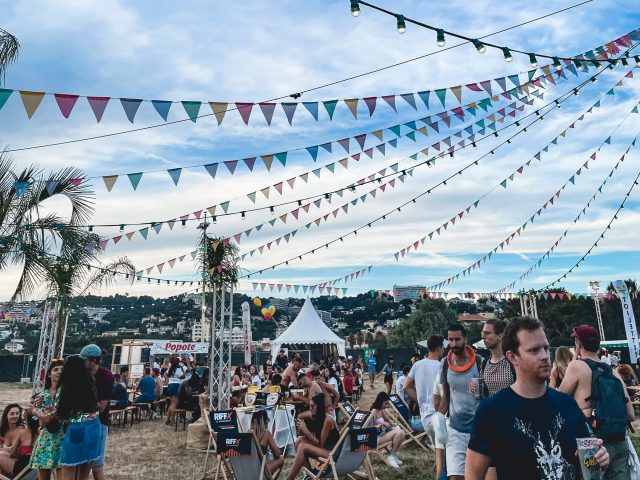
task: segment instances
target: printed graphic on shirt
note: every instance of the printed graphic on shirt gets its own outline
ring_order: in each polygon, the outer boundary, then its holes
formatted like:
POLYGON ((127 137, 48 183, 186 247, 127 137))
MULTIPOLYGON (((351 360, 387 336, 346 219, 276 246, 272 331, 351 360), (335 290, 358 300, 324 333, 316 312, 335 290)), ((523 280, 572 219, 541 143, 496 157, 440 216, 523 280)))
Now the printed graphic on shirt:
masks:
POLYGON ((552 430, 543 434, 533 431, 530 425, 517 418, 514 423, 514 429, 518 431, 527 437, 532 441, 532 448, 535 453, 537 464, 538 473, 540 480, 576 480, 577 476, 574 467, 563 458, 561 445, 558 441, 558 436, 565 422, 561 415, 557 414, 553 421, 552 430))

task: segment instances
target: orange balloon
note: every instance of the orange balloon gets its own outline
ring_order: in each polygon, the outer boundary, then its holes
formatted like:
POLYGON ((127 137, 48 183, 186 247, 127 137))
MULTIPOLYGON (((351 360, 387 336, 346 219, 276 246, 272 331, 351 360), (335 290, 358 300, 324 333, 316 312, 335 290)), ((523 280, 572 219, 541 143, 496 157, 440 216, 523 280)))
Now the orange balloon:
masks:
POLYGON ((265 320, 270 320, 272 318, 272 314, 271 313, 267 311, 264 315, 265 320))

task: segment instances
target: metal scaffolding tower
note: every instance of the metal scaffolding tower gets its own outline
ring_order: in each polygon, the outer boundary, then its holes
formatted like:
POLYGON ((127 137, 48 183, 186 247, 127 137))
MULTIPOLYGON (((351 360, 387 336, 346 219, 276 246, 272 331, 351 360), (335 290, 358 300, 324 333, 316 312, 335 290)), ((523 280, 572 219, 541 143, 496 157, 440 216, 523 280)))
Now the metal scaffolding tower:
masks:
POLYGON ((535 291, 531 291, 527 292, 523 290, 519 292, 521 312, 522 316, 529 316, 537 319, 538 317, 536 298, 536 294, 535 291))
POLYGON ((36 361, 33 377, 32 395, 44 388, 44 379, 41 374, 43 370, 46 371, 55 353, 56 343, 56 339, 58 328, 58 315, 59 301, 55 300, 52 307, 49 300, 46 300, 42 320, 38 351, 36 361))
POLYGON ((600 337, 601 341, 605 340, 602 317, 601 313, 599 296, 598 292, 600 285, 600 281, 590 281, 589 285, 591 292, 591 297, 593 298, 600 337))
POLYGON ((213 302, 210 337, 210 347, 209 410, 221 410, 229 408, 229 402, 231 394, 231 339, 233 323, 233 287, 227 284, 217 285, 213 285, 213 302))

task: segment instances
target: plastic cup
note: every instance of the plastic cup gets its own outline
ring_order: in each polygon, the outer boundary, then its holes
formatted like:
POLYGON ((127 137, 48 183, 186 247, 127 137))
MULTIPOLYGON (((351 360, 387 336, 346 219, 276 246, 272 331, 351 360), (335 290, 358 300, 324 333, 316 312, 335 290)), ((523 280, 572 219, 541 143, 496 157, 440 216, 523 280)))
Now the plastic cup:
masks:
POLYGON ((596 461, 595 456, 599 448, 597 439, 588 437, 590 438, 576 438, 577 443, 578 453, 582 474, 582 478, 585 480, 602 480, 604 477, 604 473, 596 461))

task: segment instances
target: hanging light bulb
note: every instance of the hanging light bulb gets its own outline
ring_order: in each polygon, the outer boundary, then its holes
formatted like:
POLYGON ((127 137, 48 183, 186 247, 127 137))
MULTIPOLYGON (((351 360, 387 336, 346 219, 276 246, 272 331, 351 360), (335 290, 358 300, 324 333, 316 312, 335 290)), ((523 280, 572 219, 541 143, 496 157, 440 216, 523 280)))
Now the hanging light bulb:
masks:
POLYGON ((511 62, 513 59, 512 55, 508 47, 503 47, 502 49, 505 61, 507 62, 511 62))
POLYGON ((486 51, 486 47, 480 40, 476 39, 471 39, 472 42, 475 47, 480 54, 484 53, 486 51))
POLYGON ((397 16, 396 14, 397 22, 397 29, 398 33, 403 34, 406 32, 406 28, 405 17, 402 15, 398 14, 397 16))
POLYGON ((557 57, 553 57, 553 65, 556 70, 559 71, 562 69, 562 66, 558 58, 557 57))
POLYGON ((576 87, 576 89, 574 89, 574 95, 577 96, 579 95, 579 91, 576 87))
POLYGON ((561 109, 561 105, 559 101, 557 100, 555 100, 555 104, 558 109, 561 109))
POLYGON ((360 14, 360 9, 358 0, 351 0, 351 12, 354 17, 358 17, 360 14))
POLYGON ((621 61, 622 64, 625 68, 628 67, 628 62, 626 58, 622 58, 621 61))
POLYGON ((585 69, 584 64, 578 60, 576 59, 573 60, 575 64, 578 71, 584 71, 585 69))
POLYGON ((633 57, 636 63, 636 66, 639 67, 640 67, 640 56, 637 55, 633 57))
POLYGON ((246 216, 245 212, 243 211, 242 210, 241 215, 242 220, 245 220, 246 216))
POLYGON ((532 53, 530 53, 529 56, 530 63, 532 68, 536 68, 538 64, 538 62, 536 56, 532 53))
POLYGON ((598 79, 596 77, 592 77, 591 80, 592 83, 597 83, 598 79))
POLYGON ((444 30, 442 29, 438 29, 437 32, 437 45, 440 47, 444 47, 446 43, 445 39, 444 30))

